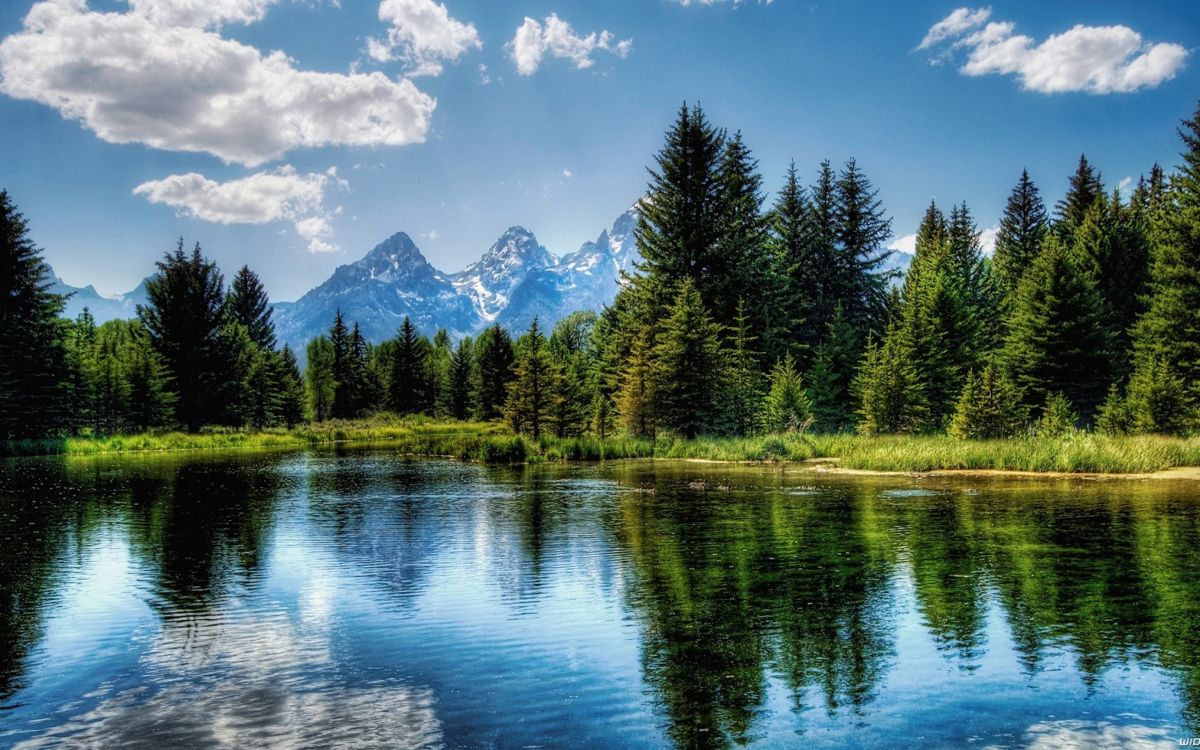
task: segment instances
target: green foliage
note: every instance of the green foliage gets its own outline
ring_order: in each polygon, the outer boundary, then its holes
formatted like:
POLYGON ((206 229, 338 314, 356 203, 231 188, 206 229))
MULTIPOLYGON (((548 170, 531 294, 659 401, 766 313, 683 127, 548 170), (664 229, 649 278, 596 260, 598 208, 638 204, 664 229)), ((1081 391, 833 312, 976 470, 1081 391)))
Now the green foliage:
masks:
POLYGON ((1074 431, 1079 420, 1069 401, 1060 393, 1052 393, 1048 396, 1034 430, 1037 435, 1050 438, 1063 436, 1074 431))
POLYGON ((509 386, 509 392, 504 411, 504 415, 514 433, 531 435, 536 441, 549 428, 554 414, 555 401, 560 376, 548 348, 546 339, 535 316, 528 331, 518 342, 514 377, 509 386))
POLYGON ((855 423, 856 406, 853 394, 853 382, 858 362, 859 348, 857 336, 852 326, 846 321, 839 304, 835 309, 833 318, 828 324, 826 336, 817 347, 813 365, 809 372, 809 394, 812 404, 814 427, 818 432, 841 432, 850 429, 855 423))
POLYGON ((250 338, 260 349, 268 351, 274 350, 276 343, 274 325, 271 319, 272 313, 267 294, 258 276, 246 266, 242 266, 232 281, 226 300, 226 309, 235 321, 246 327, 250 338))
MULTIPOLYGON (((1132 332, 1135 378, 1149 389, 1165 393, 1176 389, 1163 384, 1152 389, 1148 386, 1160 377, 1178 378, 1193 393, 1200 387, 1200 273, 1200 106, 1195 116, 1184 123, 1180 133, 1185 145, 1184 162, 1172 179, 1154 214, 1154 225, 1151 233, 1152 255, 1149 298, 1145 314, 1140 317, 1132 332)), ((1174 421, 1155 413, 1148 403, 1143 406, 1143 413, 1154 427, 1174 421)))
POLYGON ((1040 407, 1051 392, 1060 392, 1081 411, 1085 419, 1090 418, 1105 396, 1111 381, 1110 334, 1105 325, 1101 299, 1089 275, 1081 271, 1056 237, 1049 237, 1043 250, 1021 282, 1009 322, 1007 338, 1000 353, 1005 372, 1022 392, 1024 404, 1032 408, 1040 407))
POLYGON ((508 388, 513 376, 513 367, 515 356, 511 338, 506 330, 497 325, 485 330, 479 337, 474 348, 476 356, 475 374, 478 380, 475 386, 477 397, 477 418, 483 421, 490 421, 501 417, 508 395, 508 388))
POLYGON ((1070 179, 1068 190, 1064 198, 1056 203, 1055 212, 1055 228, 1062 239, 1069 237, 1083 222, 1087 212, 1105 194, 1100 176, 1093 168, 1084 155, 1081 154, 1076 172, 1070 179))
POLYGON ((897 324, 893 322, 886 331, 882 344, 870 341, 854 383, 854 388, 860 403, 858 431, 865 435, 920 432, 925 425, 927 406, 923 400, 923 391, 920 387, 920 380, 897 324))
POLYGON ((387 402, 388 408, 400 415, 432 413, 431 407, 433 386, 429 379, 430 361, 430 348, 406 315, 395 340, 391 363, 387 402))
POLYGON ((333 418, 334 401, 337 387, 334 370, 334 365, 336 353, 333 343, 329 337, 321 336, 309 342, 306 352, 307 362, 306 381, 309 409, 314 419, 319 422, 324 422, 333 418))
POLYGON ((721 345, 721 327, 711 319, 701 300, 699 292, 690 279, 684 279, 661 329, 654 352, 658 422, 661 426, 689 438, 705 433, 720 431, 722 419, 721 410, 725 381, 725 360, 721 345))
POLYGON ((1026 415, 1020 404, 1020 395, 1017 390, 992 363, 987 363, 979 373, 973 371, 969 374, 956 406, 948 432, 954 438, 976 440, 1010 438, 1019 434, 1026 428, 1026 415))
POLYGON ((733 434, 746 435, 757 431, 761 407, 762 392, 757 353, 752 349, 756 339, 750 331, 750 323, 744 303, 739 302, 733 325, 732 346, 727 353, 726 372, 728 383, 724 390, 727 402, 725 407, 733 434))
POLYGON ((658 378, 651 345, 647 339, 640 339, 634 343, 627 362, 621 373, 616 398, 616 407, 619 417, 619 424, 626 432, 637 437, 655 438, 658 430, 657 390, 658 378))
POLYGON ((176 248, 156 264, 157 273, 146 282, 148 304, 138 307, 138 314, 169 375, 176 395, 175 415, 190 432, 197 432, 203 425, 220 421, 227 414, 221 399, 223 386, 231 382, 231 373, 224 371, 230 363, 229 353, 222 345, 222 327, 226 321, 224 301, 223 279, 215 263, 205 258, 198 242, 190 255, 184 253, 182 238, 176 248))
POLYGON ((774 366, 769 378, 769 388, 762 405, 762 425, 765 430, 772 433, 786 433, 803 432, 812 424, 812 403, 805 389, 792 356, 788 354, 774 366))
POLYGON ((1129 434, 1133 427, 1133 417, 1127 399, 1119 386, 1114 383, 1110 390, 1097 415, 1095 426, 1097 432, 1104 435, 1117 436, 1129 434))
POLYGON ((1184 378, 1173 369, 1169 363, 1161 359, 1149 359, 1135 371, 1128 385, 1128 405, 1131 433, 1184 434, 1195 429, 1198 417, 1195 391, 1189 388, 1184 378))
POLYGON ((474 363, 473 347, 471 337, 464 337, 459 343, 451 356, 449 367, 449 385, 450 391, 449 414, 453 419, 464 420, 468 419, 472 412, 472 382, 474 363))
POLYGON ((1023 170, 1022 175, 1010 194, 997 231, 993 265, 1003 311, 1007 312, 1014 298, 1021 279, 1039 253, 1048 228, 1048 217, 1037 187, 1031 179, 1027 170, 1023 170))

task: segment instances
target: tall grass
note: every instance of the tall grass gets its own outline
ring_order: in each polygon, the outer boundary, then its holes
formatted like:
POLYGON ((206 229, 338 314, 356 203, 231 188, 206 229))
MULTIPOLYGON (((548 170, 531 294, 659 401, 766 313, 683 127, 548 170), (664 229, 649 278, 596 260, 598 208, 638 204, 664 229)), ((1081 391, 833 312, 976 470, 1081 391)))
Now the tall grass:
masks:
POLYGON ((0 445, 0 455, 26 455, 54 453, 77 455, 145 452, 291 448, 344 444, 380 445, 401 454, 448 457, 499 464, 636 459, 678 459, 735 462, 795 462, 824 458, 847 470, 922 472, 941 469, 1127 474, 1152 472, 1173 467, 1200 467, 1200 439, 1156 436, 1114 437, 1078 432, 1059 437, 1033 437, 988 441, 963 441, 944 436, 774 435, 687 439, 661 437, 655 441, 626 437, 526 438, 493 423, 465 423, 380 415, 370 419, 305 425, 292 430, 278 429, 255 431, 212 429, 195 434, 172 432, 102 437, 78 437, 0 445))

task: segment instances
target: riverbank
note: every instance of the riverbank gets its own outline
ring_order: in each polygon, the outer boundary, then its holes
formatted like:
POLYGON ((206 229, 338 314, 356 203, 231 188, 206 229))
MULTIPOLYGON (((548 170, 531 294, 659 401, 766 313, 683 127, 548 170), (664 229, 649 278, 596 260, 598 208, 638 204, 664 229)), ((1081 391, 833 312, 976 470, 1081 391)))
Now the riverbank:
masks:
POLYGON ((492 423, 466 423, 382 416, 366 420, 312 424, 289 430, 244 431, 212 430, 194 434, 176 432, 104 437, 77 437, 4 445, 6 455, 64 454, 74 456, 107 454, 297 448, 337 445, 380 444, 403 454, 450 457, 481 462, 510 464, 631 459, 672 459, 759 463, 794 463, 820 470, 902 473, 951 472, 1122 475, 1151 475, 1171 469, 1174 477, 1200 478, 1200 471, 1180 471, 1200 466, 1200 439, 1153 436, 1112 437, 1087 433, 988 441, 964 441, 942 436, 777 435, 695 439, 660 438, 656 441, 621 437, 601 439, 594 437, 532 439, 514 435, 502 425, 492 423))

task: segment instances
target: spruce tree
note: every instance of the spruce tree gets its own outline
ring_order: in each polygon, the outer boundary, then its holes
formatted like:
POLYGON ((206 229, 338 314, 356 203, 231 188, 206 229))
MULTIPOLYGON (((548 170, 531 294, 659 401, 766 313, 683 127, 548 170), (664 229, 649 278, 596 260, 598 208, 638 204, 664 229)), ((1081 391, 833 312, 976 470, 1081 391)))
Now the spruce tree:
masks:
POLYGON ((185 253, 181 238, 176 250, 156 264, 157 273, 146 282, 147 305, 138 305, 138 314, 171 379, 176 396, 175 415, 189 431, 197 431, 205 424, 222 421, 226 410, 220 401, 222 387, 228 376, 222 370, 228 364, 221 340, 221 331, 225 318, 223 279, 215 263, 204 258, 198 242, 190 255, 185 253))
POLYGON ((919 384, 919 378, 897 324, 894 320, 884 332, 882 343, 870 340, 854 382, 854 389, 859 401, 858 431, 863 434, 915 433, 927 429, 927 405, 924 400, 924 391, 919 384))
POLYGON ((455 349, 451 357, 449 374, 450 388, 450 417, 461 421, 469 419, 473 410, 471 386, 473 377, 473 347, 471 337, 464 337, 455 349))
POLYGON ((719 176, 719 168, 725 142, 724 134, 711 125, 698 105, 689 110, 685 102, 674 125, 668 132, 664 146, 655 156, 646 198, 641 204, 635 236, 642 261, 637 265, 641 274, 634 278, 634 285, 647 287, 652 298, 674 289, 685 279, 690 279, 705 296, 713 292, 712 285, 723 281, 714 277, 714 271, 719 265, 717 246, 722 233, 722 188, 719 176))
POLYGON ((174 406, 176 397, 172 389, 168 374, 142 325, 136 320, 131 324, 132 332, 129 373, 130 424, 134 430, 142 431, 169 426, 174 420, 174 406))
POLYGON ((321 336, 309 342, 306 351, 307 366, 305 376, 309 410, 316 421, 323 422, 334 418, 334 405, 336 397, 337 385, 335 374, 335 365, 337 354, 335 346, 329 337, 321 336))
POLYGON ((1037 422, 1034 426, 1034 433, 1040 437, 1060 437, 1071 433, 1076 429, 1079 418, 1071 404, 1063 394, 1054 392, 1048 395, 1037 422))
POLYGON ((540 438, 551 422, 557 373, 549 352, 546 339, 535 316, 528 331, 518 342, 514 372, 505 406, 504 415, 514 432, 528 434, 536 440, 540 438))
POLYGON ((615 403, 620 426, 627 432, 637 437, 656 438, 658 429, 657 388, 658 379, 652 344, 647 338, 641 338, 634 342, 629 357, 620 373, 618 387, 615 394, 615 403))
POLYGON ((993 264, 1003 312, 1007 315, 1021 278, 1039 253, 1048 227, 1047 213, 1037 187, 1031 179, 1027 170, 1023 170, 1022 175, 1010 194, 999 224, 993 258, 993 264))
POLYGON ((279 417, 287 428, 293 428, 306 420, 306 393, 295 353, 286 343, 274 359, 274 375, 279 391, 279 417))
POLYGON ((226 301, 226 309, 235 320, 245 326, 252 341, 264 350, 274 350, 276 343, 274 324, 272 320, 272 311, 267 294, 258 276, 246 266, 242 266, 231 283, 226 301))
POLYGON ((660 425, 689 439, 704 433, 717 432, 723 427, 720 411, 725 380, 723 368, 724 358, 721 346, 721 327, 710 318, 692 281, 688 278, 680 285, 655 347, 657 412, 660 425))
MULTIPOLYGON (((1139 399, 1147 404, 1179 401, 1180 413, 1174 421, 1158 417, 1159 409, 1147 407, 1140 410, 1152 416, 1140 418, 1139 430, 1152 425, 1155 430, 1181 432, 1193 419, 1192 411, 1200 391, 1200 278, 1196 271, 1200 268, 1200 108, 1199 104, 1195 114, 1178 132, 1184 144, 1183 163, 1172 177, 1151 230, 1152 260, 1147 308, 1134 327, 1132 336, 1135 364, 1134 378, 1145 395, 1139 399), (1183 383, 1184 396, 1176 396, 1176 383, 1183 383), (1163 388, 1161 396, 1152 395, 1153 388, 1163 388)), ((1131 402, 1134 387, 1131 381, 1131 402)))
POLYGON ((1057 238, 1051 237, 1021 282, 1009 321, 1007 337, 1000 353, 1005 372, 1022 392, 1024 403, 1031 408, 1039 408, 1051 392, 1061 392, 1088 420, 1103 400, 1111 382, 1111 340, 1103 315, 1103 304, 1090 276, 1079 268, 1057 238))
MULTIPOLYGON (((760 382, 759 355, 755 350, 756 338, 751 332, 749 319, 744 301, 739 301, 732 328, 732 339, 726 364, 726 373, 729 381, 724 390, 728 402, 726 408, 732 431, 739 435, 749 435, 757 431, 763 395, 760 382)), ((795 360, 789 359, 793 366, 795 360)))
POLYGON ((979 373, 972 371, 969 375, 957 403, 949 428, 949 434, 956 438, 978 440, 1012 438, 1025 429, 1027 419, 1025 410, 1021 406, 1020 393, 993 363, 987 363, 979 373))
POLYGON ((1067 194, 1055 205, 1055 228, 1061 239, 1067 239, 1083 221, 1086 213, 1093 205, 1104 197, 1104 188, 1099 174, 1092 168, 1085 155, 1081 154, 1077 169, 1070 179, 1067 194))
POLYGON ((813 227, 813 210, 805 190, 800 184, 796 167, 793 161, 789 166, 784 183, 768 216, 771 250, 781 278, 776 293, 776 323, 780 330, 780 344, 796 356, 801 367, 811 364, 815 349, 824 335, 823 316, 819 304, 822 299, 820 261, 816 256, 813 227))
POLYGON ((816 349, 814 363, 808 373, 809 393, 812 404, 815 431, 829 433, 846 431, 855 425, 857 407, 853 391, 853 382, 858 368, 860 348, 856 332, 843 315, 842 308, 838 305, 831 320, 828 324, 825 338, 816 349))
POLYGON ((554 434, 559 437, 578 436, 587 429, 596 391, 592 375, 596 358, 592 343, 592 336, 598 316, 591 311, 577 311, 558 321, 547 344, 556 373, 556 391, 552 396, 552 418, 554 434))
POLYGON ((741 313, 749 335, 758 341, 764 355, 773 356, 783 336, 785 317, 778 308, 781 301, 783 274, 770 253, 768 220, 763 211, 762 179, 758 172, 758 164, 738 132, 726 141, 718 169, 720 230, 706 278, 699 279, 702 300, 716 320, 731 321, 741 313), (753 296, 747 297, 747 290, 753 290, 753 296))
POLYGON ((804 432, 812 422, 812 403, 804 387, 802 379, 797 370, 794 359, 788 354, 774 366, 770 374, 768 390, 763 400, 761 418, 764 429, 770 433, 804 432))
POLYGON ((450 417, 452 396, 451 391, 450 368, 453 351, 448 331, 441 327, 436 333, 432 342, 427 360, 427 379, 429 392, 427 397, 431 402, 428 412, 440 418, 450 417))
POLYGON ((842 301, 847 319, 860 331, 874 330, 885 322, 887 290, 892 276, 882 268, 892 253, 884 245, 891 236, 891 220, 887 218, 871 182, 859 169, 855 160, 850 159, 840 174, 836 186, 836 208, 837 274, 834 290, 836 298, 842 301))
POLYGON ((508 396, 508 386, 513 377, 514 352, 511 338, 506 330, 497 324, 481 333, 475 347, 476 361, 475 373, 478 379, 475 391, 477 395, 478 418, 482 421, 492 421, 502 416, 504 406, 508 396))
POLYGON ((49 268, 28 233, 28 225, 5 191, 0 191, 0 440, 42 437, 60 431, 68 421, 69 399, 65 326, 59 320, 65 299, 48 291, 53 280, 49 268))
POLYGON ((428 350, 422 346, 422 338, 406 315, 395 339, 387 402, 388 408, 400 415, 408 415, 421 413, 425 411, 428 398, 429 383, 427 382, 428 366, 428 350))

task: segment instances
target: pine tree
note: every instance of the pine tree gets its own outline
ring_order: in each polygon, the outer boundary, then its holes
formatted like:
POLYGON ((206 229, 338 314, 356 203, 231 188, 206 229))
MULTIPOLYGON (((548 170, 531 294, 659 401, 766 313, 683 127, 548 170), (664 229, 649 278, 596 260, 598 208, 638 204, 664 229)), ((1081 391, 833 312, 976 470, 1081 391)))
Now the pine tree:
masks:
POLYGON ((215 385, 215 411, 209 422, 239 427, 254 423, 256 419, 266 420, 255 425, 260 427, 270 423, 275 394, 265 363, 259 361, 262 350, 251 339, 248 329, 228 315, 219 330, 213 360, 213 378, 215 385))
POLYGON ((723 368, 724 358, 720 343, 721 327, 710 318, 701 300, 699 292, 690 279, 686 279, 681 285, 661 331, 655 348, 657 412, 660 425, 687 438, 693 438, 700 434, 719 431, 722 426, 720 411, 725 380, 723 368))
POLYGON ((184 253, 182 238, 175 251, 156 264, 157 272, 146 284, 148 304, 138 306, 138 314, 169 375, 176 395, 175 415, 189 431, 197 431, 205 424, 221 421, 225 413, 220 391, 227 374, 220 371, 226 364, 221 342, 221 329, 225 319, 223 279, 215 263, 204 258, 198 242, 190 255, 184 253))
POLYGON ((174 420, 174 407, 176 396, 172 390, 168 374, 142 325, 137 321, 133 321, 129 373, 129 394, 130 408, 129 421, 132 428, 139 432, 169 426, 174 420))
POLYGON ((359 395, 357 391, 358 382, 355 358, 350 332, 339 308, 335 314, 335 320, 330 332, 329 339, 332 345, 333 355, 332 363, 333 397, 329 418, 338 419, 352 419, 357 416, 359 395))
MULTIPOLYGON (((246 389, 248 396, 248 407, 245 412, 245 422, 256 429, 261 429, 282 423, 283 396, 280 383, 277 379, 279 372, 275 361, 278 355, 273 351, 253 346, 251 350, 251 359, 246 378, 246 389)), ((245 331, 244 326, 238 326, 245 331)))
POLYGON ((956 406, 949 428, 949 434, 955 438, 978 440, 1012 438, 1025 429, 1027 419, 1025 410, 1021 407, 1020 392, 992 363, 987 363, 979 373, 973 371, 969 374, 956 406))
POLYGON ((812 404, 815 430, 825 433, 841 432, 849 429, 855 424, 857 407, 853 392, 853 382, 857 368, 860 348, 856 332, 846 320, 839 305, 835 308, 833 318, 828 324, 825 338, 816 349, 814 363, 808 374, 809 394, 812 404))
POLYGON ((1062 393, 1054 392, 1048 395, 1040 416, 1034 428, 1034 432, 1041 437, 1060 437, 1074 431, 1079 420, 1070 403, 1062 393))
POLYGON ((1040 252, 1049 225, 1046 210, 1036 186, 1031 179, 1027 170, 1023 170, 1021 177, 1009 197, 997 231, 993 263, 997 283, 1002 300, 1001 306, 1005 315, 1010 308, 1021 278, 1040 252))
POLYGON ((131 427, 129 418, 132 406, 129 366, 131 341, 131 326, 127 321, 116 320, 107 322, 95 330, 93 338, 93 352, 91 358, 95 368, 95 379, 93 385, 91 411, 92 426, 97 434, 117 434, 128 431, 131 427))
POLYGON ((722 232, 721 190, 719 167, 725 143, 724 134, 709 124, 699 105, 689 110, 685 102, 680 110, 675 124, 667 134, 664 146, 655 156, 646 198, 642 203, 635 235, 642 262, 637 266, 642 275, 635 278, 635 285, 646 285, 657 292, 676 288, 684 279, 689 279, 706 295, 712 291, 714 268, 720 266, 715 252, 722 232))
POLYGON ((557 437, 579 436, 587 429, 596 390, 592 375, 596 357, 592 344, 592 336, 598 317, 593 311, 578 311, 558 321, 548 343, 549 350, 557 375, 555 379, 556 392, 552 394, 553 430, 557 437))
POLYGON ((621 372, 615 397, 620 426, 627 432, 638 437, 656 438, 658 429, 657 396, 656 388, 658 380, 652 346, 648 338, 642 338, 635 341, 629 357, 621 372))
POLYGON ((309 342, 306 352, 307 366, 305 375, 309 408, 314 419, 320 423, 334 418, 334 405, 336 397, 337 385, 335 374, 335 365, 337 354, 335 346, 329 337, 321 336, 309 342))
POLYGON ((278 385, 280 402, 279 407, 279 417, 288 428, 293 428, 306 420, 307 410, 306 405, 307 401, 305 389, 295 354, 289 345, 285 344, 275 359, 274 377, 278 385))
POLYGON ((478 418, 482 421, 491 421, 501 417, 508 395, 508 387, 513 377, 514 352, 511 338, 506 330, 498 325, 487 329, 481 334, 475 346, 476 362, 475 370, 478 382, 475 388, 478 402, 478 418))
POLYGON ((48 291, 52 280, 49 268, 28 234, 28 225, 5 191, 0 191, 0 440, 41 437, 56 433, 67 425, 69 404, 66 340, 66 328, 59 320, 65 299, 48 291))
POLYGON ((919 385, 919 377, 905 348, 903 336, 899 332, 897 323, 893 322, 885 332, 881 344, 872 339, 869 343, 860 368, 853 384, 860 404, 858 430, 863 434, 915 433, 927 428, 927 419, 923 390, 919 385))
POLYGON ((83 428, 96 430, 98 390, 100 386, 100 367, 96 350, 97 331, 95 321, 89 309, 85 307, 67 328, 66 343, 66 357, 69 379, 67 388, 71 395, 71 409, 70 426, 76 430, 83 428))
MULTIPOLYGON (((1142 398, 1147 402, 1168 402, 1174 399, 1174 382, 1181 382, 1187 392, 1179 417, 1174 421, 1158 416, 1140 418, 1138 430, 1151 425, 1157 431, 1182 431, 1187 423, 1192 421, 1192 403, 1200 387, 1200 279, 1196 272, 1200 267, 1200 108, 1199 104, 1195 115, 1183 124, 1179 134, 1184 143, 1183 163, 1172 178, 1151 230, 1152 260, 1147 308, 1131 332, 1135 366, 1133 380, 1147 385, 1139 387, 1148 392, 1161 387, 1163 396, 1142 398)), ((1153 415, 1158 413, 1157 408, 1145 407, 1142 411, 1153 415)), ((1129 397, 1133 400, 1133 385, 1131 381, 1129 397)))
MULTIPOLYGON (((728 354, 726 371, 729 382, 724 389, 728 402, 726 409, 733 432, 739 435, 748 435, 757 431, 763 397, 758 366, 759 355, 754 349, 757 338, 752 335, 744 302, 739 301, 732 328, 732 339, 728 354)), ((793 366, 795 359, 789 359, 793 366)))
POLYGON ((535 316, 528 331, 518 343, 513 379, 510 384, 504 414, 514 432, 528 434, 536 440, 540 438, 552 420, 553 396, 556 390, 556 369, 549 353, 545 337, 535 316))
POLYGON ((769 387, 762 406, 762 423, 765 430, 770 433, 804 432, 812 422, 812 405, 796 367, 794 359, 788 354, 774 366, 769 377, 769 387))
POLYGON ((432 402, 428 412, 442 419, 451 415, 451 397, 450 367, 453 351, 447 329, 441 328, 435 334, 427 361, 429 400, 432 402))
POLYGON ((247 266, 243 266, 231 282, 226 301, 226 309, 235 320, 245 326, 252 341, 264 350, 274 350, 276 342, 272 311, 267 294, 258 276, 247 266))
POLYGON ((1164 360, 1151 358, 1142 366, 1137 368, 1129 382, 1127 402, 1129 431, 1140 434, 1185 434, 1195 430, 1200 422, 1200 414, 1197 409, 1197 395, 1194 388, 1190 388, 1182 376, 1164 360))
POLYGON ((1104 197, 1104 188, 1099 174, 1095 172, 1085 156, 1081 154, 1076 172, 1070 179, 1068 190, 1064 198, 1056 203, 1055 212, 1055 227, 1059 234, 1060 239, 1067 239, 1083 221, 1086 213, 1093 205, 1104 197))
POLYGON ((731 321, 741 312, 749 335, 759 342, 765 355, 773 355, 783 335, 783 317, 777 309, 781 297, 783 276, 770 254, 768 221, 763 212, 762 178, 758 173, 758 164, 738 132, 725 143, 718 170, 720 230, 706 279, 699 280, 708 288, 707 295, 701 287, 701 298, 716 320, 731 321), (747 299, 747 290, 754 290, 753 296, 747 299))
POLYGON ((797 358, 801 366, 810 364, 815 349, 824 335, 823 318, 819 303, 822 299, 820 264, 813 239, 813 209, 804 189, 800 184, 796 167, 792 161, 768 218, 771 248, 783 276, 781 288, 774 304, 778 305, 777 320, 783 330, 782 342, 797 358))
POLYGON ((471 387, 473 376, 473 351, 472 340, 468 337, 464 337, 455 349, 451 357, 449 378, 450 384, 450 417, 461 421, 469 419, 473 410, 471 387))
POLYGON ((837 299, 842 301, 847 319, 860 331, 874 330, 885 322, 887 290, 892 276, 882 269, 892 252, 884 246, 891 235, 891 221, 886 215, 869 180, 859 169, 855 160, 851 159, 840 174, 836 185, 837 269, 839 275, 834 290, 837 299))
POLYGON ((429 384, 427 380, 428 360, 428 350, 422 346, 422 338, 406 315, 396 337, 388 393, 388 408, 400 415, 424 413, 428 399, 429 384))
POLYGON ((1090 277, 1078 268, 1056 237, 1051 237, 1021 282, 1009 321, 1007 337, 1000 354, 1005 372, 1023 393, 1023 402, 1031 408, 1040 407, 1051 392, 1060 392, 1081 411, 1085 419, 1089 419, 1103 400, 1111 382, 1110 337, 1103 316, 1102 301, 1090 277))

